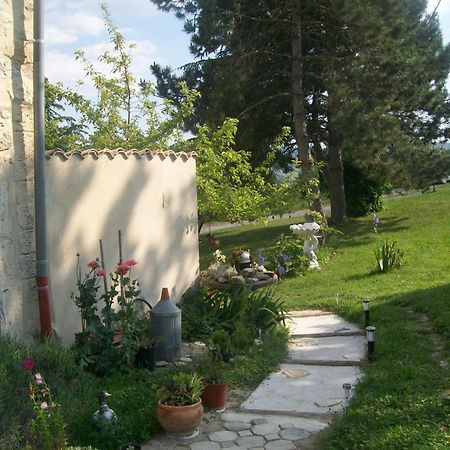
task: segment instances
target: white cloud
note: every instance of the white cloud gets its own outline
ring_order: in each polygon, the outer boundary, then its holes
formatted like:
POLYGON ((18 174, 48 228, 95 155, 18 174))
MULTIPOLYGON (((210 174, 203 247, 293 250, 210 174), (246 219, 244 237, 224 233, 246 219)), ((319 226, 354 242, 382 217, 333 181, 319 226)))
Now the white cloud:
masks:
POLYGON ((47 51, 45 54, 45 62, 44 66, 45 76, 52 82, 62 81, 67 86, 74 87, 78 79, 82 79, 84 76, 83 69, 80 63, 76 61, 74 56, 57 51, 47 51))
POLYGON ((45 42, 55 45, 60 44, 72 44, 78 40, 77 34, 67 32, 60 28, 53 25, 46 25, 44 29, 45 42))

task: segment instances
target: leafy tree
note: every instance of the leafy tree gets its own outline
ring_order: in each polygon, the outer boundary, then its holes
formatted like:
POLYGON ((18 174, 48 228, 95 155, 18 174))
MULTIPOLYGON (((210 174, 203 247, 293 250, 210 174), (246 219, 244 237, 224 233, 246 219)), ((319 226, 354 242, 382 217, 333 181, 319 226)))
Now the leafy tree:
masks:
POLYGON ((68 150, 76 148, 83 147, 83 143, 86 133, 86 128, 83 123, 77 122, 75 118, 64 114, 66 107, 70 106, 70 98, 72 98, 69 92, 65 90, 61 83, 52 84, 45 78, 45 111, 46 131, 45 135, 47 149, 59 148, 64 150, 68 150))
MULTIPOLYGON (((445 85, 450 63, 450 46, 444 47, 437 17, 426 14, 426 0, 356 0, 352 2, 337 0, 229 1, 225 0, 180 2, 165 0, 151 0, 162 9, 175 11, 179 17, 184 18, 186 31, 191 34, 191 51, 198 61, 187 67, 180 78, 204 94, 198 116, 212 121, 235 107, 233 115, 242 116, 239 142, 244 139, 256 163, 280 126, 294 123, 295 113, 289 101, 293 99, 292 80, 299 75, 303 83, 302 92, 308 122, 308 143, 316 157, 325 162, 333 222, 345 221, 346 209, 343 169, 343 160, 347 154, 356 166, 382 184, 387 180, 389 165, 383 151, 389 143, 413 140, 426 142, 448 134, 449 105, 445 85), (291 52, 300 25, 301 69, 292 65, 300 52, 291 52), (267 117, 272 123, 267 127, 267 117)), ((177 98, 168 69, 154 67, 153 71, 158 77, 158 87, 172 98, 177 98)), ((288 151, 305 148, 297 139, 297 145, 284 147, 288 151)), ((302 125, 294 127, 297 137, 302 137, 302 125)))
MULTIPOLYGON (((239 120, 226 118, 218 127, 203 125, 196 128, 194 138, 186 139, 182 128, 183 122, 189 119, 200 93, 188 88, 185 82, 180 82, 177 86, 179 101, 164 100, 162 111, 158 112, 152 84, 142 79, 139 84, 131 70, 132 59, 130 53, 131 48, 112 21, 106 6, 102 5, 105 22, 113 48, 100 55, 98 59, 109 67, 109 75, 104 75, 80 50, 76 53, 79 61, 83 64, 87 79, 91 81, 97 91, 96 100, 90 100, 59 84, 55 85, 48 84, 46 94, 50 113, 59 109, 59 101, 71 106, 77 114, 77 118, 69 117, 65 118, 75 130, 85 130, 85 134, 71 135, 72 140, 64 144, 64 149, 70 150, 75 143, 80 148, 129 148, 142 149, 150 147, 161 149, 188 150, 196 149, 198 154, 197 169, 198 201, 200 225, 205 221, 214 220, 230 221, 253 220, 263 217, 276 209, 291 209, 309 189, 315 187, 314 181, 293 172, 280 183, 272 182, 269 169, 273 162, 276 151, 285 144, 289 132, 285 128, 275 139, 268 154, 260 167, 254 171, 249 161, 250 152, 236 150, 235 139, 239 120)), ((56 130, 48 135, 47 147, 52 146, 61 147, 59 137, 65 130, 59 121, 55 126, 56 130)), ((47 127, 52 127, 51 115, 47 114, 47 127)))

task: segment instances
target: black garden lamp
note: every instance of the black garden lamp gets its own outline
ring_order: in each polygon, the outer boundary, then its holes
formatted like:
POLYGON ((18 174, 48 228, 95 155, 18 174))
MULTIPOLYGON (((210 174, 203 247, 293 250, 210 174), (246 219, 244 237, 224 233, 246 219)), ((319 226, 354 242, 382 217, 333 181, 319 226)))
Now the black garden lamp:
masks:
POLYGON ((375 349, 375 336, 376 328, 373 326, 370 326, 366 327, 367 336, 368 350, 368 357, 370 361, 372 357, 375 349))
POLYGON ((345 383, 343 384, 344 394, 344 411, 346 415, 349 402, 351 385, 350 383, 345 383))

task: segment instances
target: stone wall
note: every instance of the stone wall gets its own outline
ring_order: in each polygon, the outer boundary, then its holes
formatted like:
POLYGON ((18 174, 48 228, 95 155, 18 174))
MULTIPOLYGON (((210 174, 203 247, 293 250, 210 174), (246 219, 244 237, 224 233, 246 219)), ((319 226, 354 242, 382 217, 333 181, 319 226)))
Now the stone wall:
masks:
POLYGON ((34 189, 33 82, 33 26, 32 22, 33 0, 1 0, 0 5, 0 188, 0 330, 2 334, 10 332, 19 336, 31 336, 38 328, 37 296, 35 284, 34 189))
POLYGON ((193 154, 166 152, 117 151, 89 151, 67 155, 60 151, 50 152, 46 161, 47 189, 47 216, 50 274, 50 294, 52 309, 53 327, 64 343, 69 343, 80 328, 80 315, 71 298, 71 293, 76 291, 77 252, 80 254, 80 263, 82 274, 87 272, 86 262, 100 256, 99 239, 103 242, 106 267, 108 272, 113 272, 119 260, 118 241, 118 229, 122 232, 123 260, 134 258, 139 262, 132 270, 132 278, 139 278, 143 297, 153 305, 159 300, 162 288, 167 286, 174 302, 178 301, 183 293, 198 277, 199 259, 198 244, 197 200, 195 174, 196 170, 195 158, 193 154))

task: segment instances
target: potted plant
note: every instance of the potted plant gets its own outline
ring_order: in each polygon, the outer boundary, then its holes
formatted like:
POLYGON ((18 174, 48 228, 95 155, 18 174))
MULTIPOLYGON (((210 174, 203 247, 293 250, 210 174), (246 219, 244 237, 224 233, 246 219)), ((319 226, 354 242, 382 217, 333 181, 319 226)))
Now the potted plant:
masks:
POLYGON ((157 341, 155 337, 150 336, 150 322, 148 316, 144 316, 136 320, 134 336, 136 340, 137 351, 135 358, 135 366, 147 368, 150 371, 154 371, 156 367, 157 353, 157 341))
POLYGON ((228 388, 228 384, 225 375, 225 370, 226 364, 209 353, 206 357, 202 359, 199 364, 199 371, 202 375, 204 386, 203 392, 201 397, 203 405, 208 408, 220 412, 225 410, 228 388))
POLYGON ((199 433, 198 427, 203 417, 203 408, 201 400, 201 395, 203 391, 203 382, 200 376, 196 373, 193 374, 181 372, 172 376, 165 385, 160 388, 158 392, 157 419, 161 426, 169 437, 174 437, 179 439, 195 437, 199 433))

